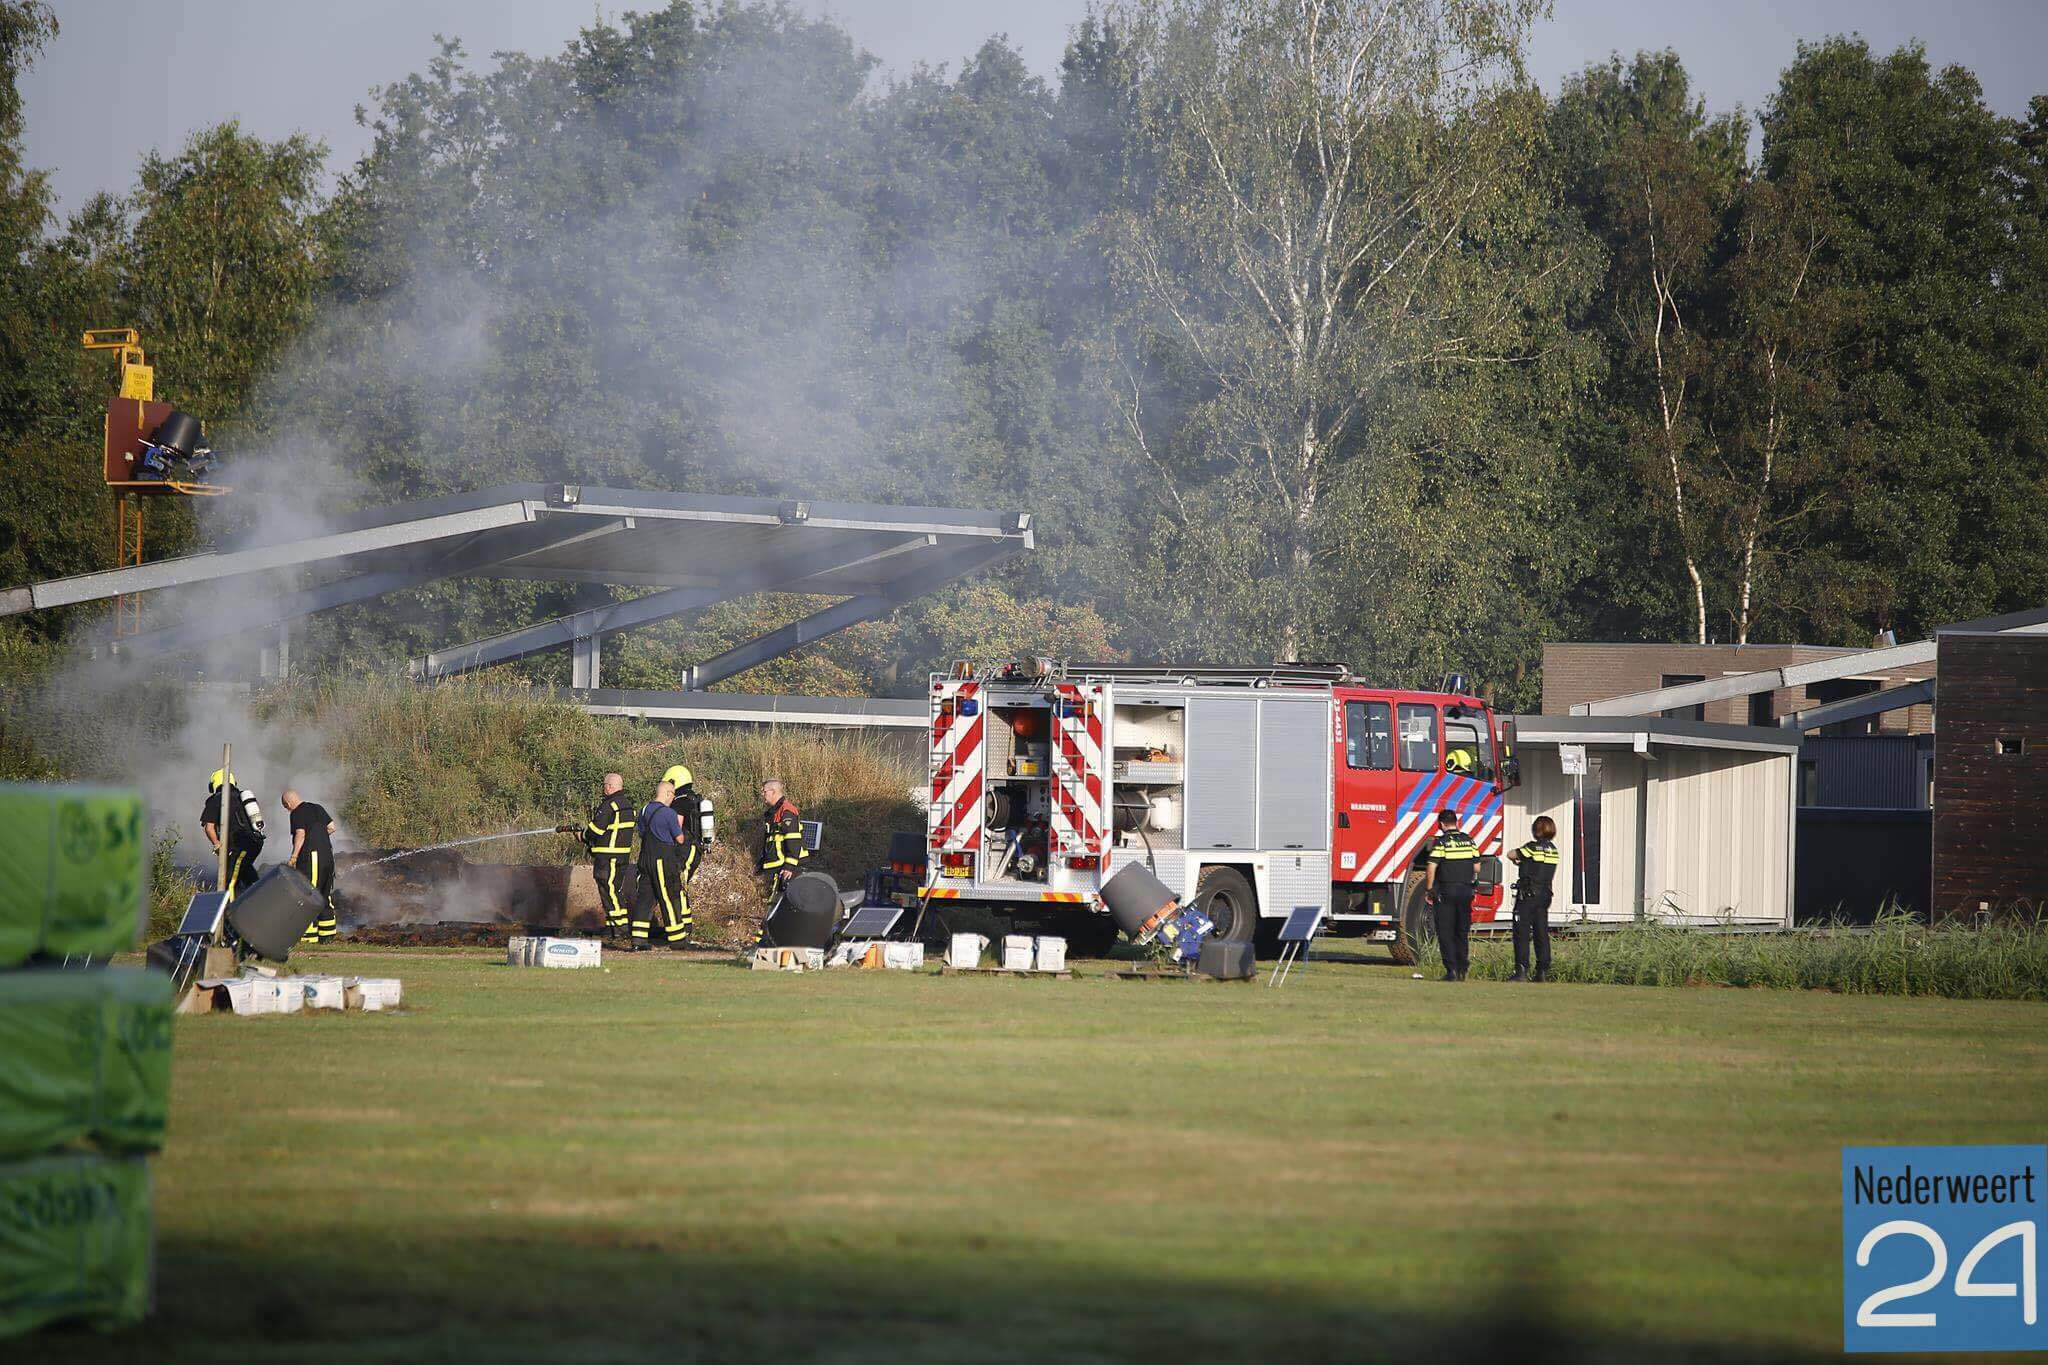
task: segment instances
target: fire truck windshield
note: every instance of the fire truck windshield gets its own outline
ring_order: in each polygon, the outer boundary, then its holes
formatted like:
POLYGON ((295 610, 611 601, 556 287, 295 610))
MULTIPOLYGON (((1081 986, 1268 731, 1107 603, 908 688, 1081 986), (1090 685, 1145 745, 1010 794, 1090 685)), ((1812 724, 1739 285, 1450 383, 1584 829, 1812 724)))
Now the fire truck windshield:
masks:
POLYGON ((1445 718, 1446 769, 1492 782, 1496 775, 1491 736, 1482 716, 1452 718, 1445 718))

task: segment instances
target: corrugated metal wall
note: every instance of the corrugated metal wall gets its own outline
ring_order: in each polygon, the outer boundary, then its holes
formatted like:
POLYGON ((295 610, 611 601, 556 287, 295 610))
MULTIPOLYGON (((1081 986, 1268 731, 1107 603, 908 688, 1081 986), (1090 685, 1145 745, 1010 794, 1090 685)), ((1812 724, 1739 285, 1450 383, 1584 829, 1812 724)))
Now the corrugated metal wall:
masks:
POLYGON ((1789 921, 1788 878, 1791 756, 1671 747, 1657 749, 1651 800, 1650 842, 1646 851, 1648 891, 1653 910, 1661 906, 1691 917, 1789 921))
POLYGON ((1926 809, 1932 770, 1933 735, 1898 735, 1838 736, 1816 735, 1805 738, 1800 758, 1813 766, 1810 805, 1841 808, 1926 809))
MULTIPOLYGON (((1657 745, 1649 760, 1621 748, 1592 748, 1587 755, 1601 776, 1600 899, 1584 909, 1589 920, 1630 920, 1640 905, 1675 916, 1785 922, 1789 919, 1787 868, 1790 855, 1791 755, 1657 745), (1655 776, 1651 797, 1652 837, 1645 842, 1642 810, 1645 767, 1655 776)), ((1508 796, 1506 842, 1511 849, 1525 840, 1533 817, 1547 814, 1558 824, 1561 855, 1552 918, 1562 921, 1578 914, 1570 896, 1578 850, 1572 846, 1572 779, 1562 774, 1555 746, 1523 744, 1523 785, 1508 796)))

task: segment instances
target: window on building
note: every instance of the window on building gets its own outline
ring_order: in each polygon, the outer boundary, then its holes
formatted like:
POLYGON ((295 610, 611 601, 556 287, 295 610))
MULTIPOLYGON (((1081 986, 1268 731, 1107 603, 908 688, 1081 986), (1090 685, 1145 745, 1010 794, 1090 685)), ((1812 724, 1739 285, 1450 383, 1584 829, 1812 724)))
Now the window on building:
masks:
MULTIPOLYGON (((1664 718, 1701 720, 1705 720, 1705 707, 1703 703, 1669 709, 1660 713, 1664 718)), ((1660 680, 1660 688, 1671 688, 1705 681, 1704 675, 1682 675, 1662 674, 1660 680)))
POLYGON ((2028 743, 2024 737, 2002 736, 1995 739, 1994 746, 1996 754, 2003 756, 2022 756, 2028 751, 2028 743))
POLYGON ((1392 706, 1386 702, 1351 701, 1346 703, 1345 715, 1347 764, 1351 769, 1391 770, 1394 765, 1392 706))
POLYGON ((1434 772, 1439 769, 1437 739, 1437 707, 1425 704, 1403 704, 1398 707, 1399 723, 1399 760, 1401 769, 1411 772, 1434 772))
POLYGON ((1777 722, 1774 703, 1775 692, 1766 690, 1751 695, 1748 699, 1748 722, 1751 726, 1766 727, 1774 727, 1777 722))
MULTIPOLYGON (((1883 685, 1882 680, 1865 678, 1843 678, 1819 681, 1806 686, 1807 699, 1817 704, 1825 704, 1865 695, 1879 690, 1883 685)), ((1819 733, 1825 735, 1864 735, 1877 733, 1879 716, 1874 715, 1823 726, 1819 733)))

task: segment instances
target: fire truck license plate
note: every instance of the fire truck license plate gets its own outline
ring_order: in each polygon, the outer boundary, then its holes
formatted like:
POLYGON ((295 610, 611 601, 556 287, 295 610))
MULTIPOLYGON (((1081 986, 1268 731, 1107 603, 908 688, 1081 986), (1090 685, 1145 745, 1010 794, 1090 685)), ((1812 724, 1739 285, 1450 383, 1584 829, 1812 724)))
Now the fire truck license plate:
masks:
POLYGON ((972 873, 971 866, 948 866, 943 868, 943 875, 950 878, 963 879, 971 877, 972 873))
POLYGON ((1369 941, 1380 942, 1393 942, 1396 937, 1396 931, 1390 928, 1371 931, 1368 936, 1369 941))

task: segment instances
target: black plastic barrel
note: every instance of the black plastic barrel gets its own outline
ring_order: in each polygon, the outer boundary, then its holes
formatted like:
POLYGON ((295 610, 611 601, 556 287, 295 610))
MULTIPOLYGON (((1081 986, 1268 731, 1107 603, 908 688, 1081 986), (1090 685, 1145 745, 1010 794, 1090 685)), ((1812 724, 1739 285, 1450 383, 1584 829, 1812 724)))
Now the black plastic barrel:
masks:
POLYGON ((819 871, 807 871, 791 877, 782 885, 777 905, 763 926, 762 942, 765 946, 824 949, 829 945, 836 929, 840 910, 839 888, 830 876, 819 871))
POLYGON ((260 956, 273 961, 285 961, 308 925, 312 924, 324 904, 319 894, 305 876, 288 865, 275 866, 229 903, 227 920, 238 936, 260 956))
POLYGON ((1137 863, 1129 863, 1103 884, 1100 894, 1120 930, 1136 941, 1145 931, 1145 926, 1176 900, 1174 893, 1145 867, 1137 863))

